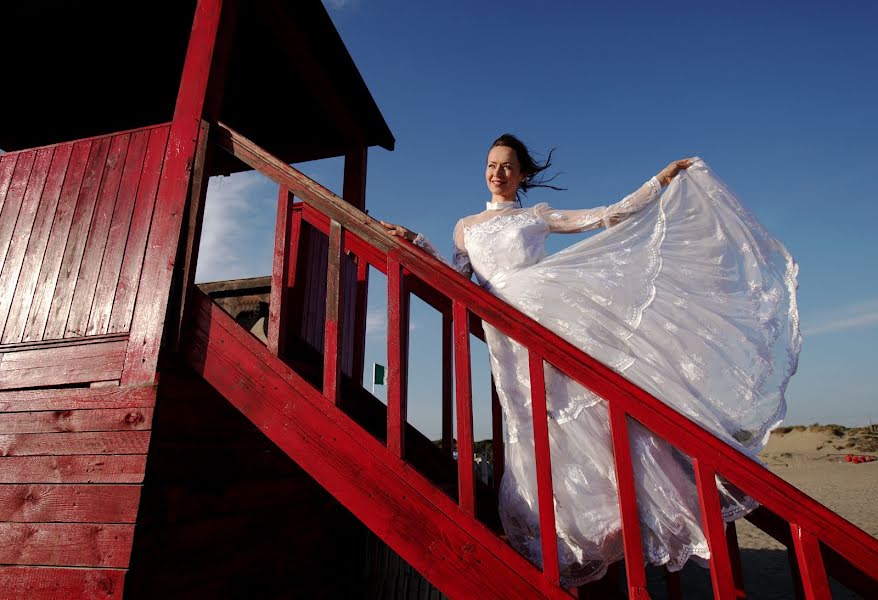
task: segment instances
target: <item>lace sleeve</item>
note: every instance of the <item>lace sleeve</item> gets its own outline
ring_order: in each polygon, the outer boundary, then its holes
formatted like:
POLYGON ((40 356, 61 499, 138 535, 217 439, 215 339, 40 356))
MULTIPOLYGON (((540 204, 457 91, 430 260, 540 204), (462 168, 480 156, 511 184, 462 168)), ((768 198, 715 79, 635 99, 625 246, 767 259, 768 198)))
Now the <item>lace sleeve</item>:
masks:
POLYGON ((587 209, 564 210, 554 209, 543 203, 534 206, 534 213, 548 224, 550 231, 557 233, 576 233, 596 229, 603 226, 608 227, 621 221, 644 207, 657 198, 661 190, 661 185, 654 176, 636 191, 615 204, 587 209))
POLYGON ((450 263, 446 260, 436 248, 424 235, 419 233, 413 241, 413 244, 421 248, 439 260, 447 264, 469 279, 473 273, 468 254, 464 248, 462 234, 463 230, 459 222, 455 228, 454 237, 454 254, 450 263))

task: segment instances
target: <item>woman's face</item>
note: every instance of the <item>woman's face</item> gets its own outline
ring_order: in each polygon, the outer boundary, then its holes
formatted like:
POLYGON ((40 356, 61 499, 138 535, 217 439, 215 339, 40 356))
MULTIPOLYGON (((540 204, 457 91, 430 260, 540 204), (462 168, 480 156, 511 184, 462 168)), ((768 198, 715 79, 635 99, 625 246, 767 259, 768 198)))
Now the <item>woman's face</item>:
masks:
POLYGON ((494 201, 501 200, 511 201, 515 199, 518 188, 523 179, 517 155, 512 148, 505 146, 492 147, 488 155, 486 171, 486 183, 494 201))

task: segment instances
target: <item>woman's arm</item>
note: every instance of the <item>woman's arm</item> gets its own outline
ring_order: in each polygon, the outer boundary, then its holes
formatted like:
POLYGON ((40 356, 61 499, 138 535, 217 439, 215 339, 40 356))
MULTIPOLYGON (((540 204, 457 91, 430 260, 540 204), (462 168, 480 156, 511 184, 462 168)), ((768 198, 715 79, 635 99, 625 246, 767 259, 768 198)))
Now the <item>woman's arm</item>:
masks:
POLYGON ((387 230, 390 236, 401 237, 421 248, 439 260, 449 265, 467 278, 472 277, 472 267, 467 253, 463 245, 463 229, 460 222, 456 225, 454 233, 454 254, 451 262, 447 261, 433 244, 422 234, 416 233, 402 226, 383 221, 379 221, 387 230))

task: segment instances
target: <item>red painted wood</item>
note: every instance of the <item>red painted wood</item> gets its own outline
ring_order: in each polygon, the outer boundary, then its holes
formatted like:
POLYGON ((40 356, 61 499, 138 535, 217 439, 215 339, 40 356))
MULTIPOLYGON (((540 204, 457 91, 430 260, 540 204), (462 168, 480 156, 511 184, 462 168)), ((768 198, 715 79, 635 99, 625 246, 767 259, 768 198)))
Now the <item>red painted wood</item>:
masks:
POLYGON ((147 452, 150 435, 149 431, 111 431, 107 432, 76 432, 54 433, 18 434, 0 435, 0 456, 76 455, 81 454, 143 454, 147 452))
POLYGON ((6 352, 0 355, 0 390, 34 387, 45 387, 78 383, 119 379, 121 375, 126 345, 125 341, 113 341, 103 343, 85 344, 55 348, 30 349, 17 352, 6 352))
MULTIPOLYGON (((39 203, 33 222, 33 227, 26 231, 26 220, 19 219, 11 245, 18 243, 19 247, 10 250, 10 255, 16 257, 15 261, 11 261, 9 255, 0 278, 0 320, 5 319, 5 326, 2 337, 1 343, 20 342, 30 308, 52 225, 57 211, 57 206, 72 150, 72 145, 66 144, 57 147, 54 151, 46 180, 40 192, 40 198, 32 200, 39 203), (17 273, 13 264, 17 260, 20 266, 17 273), (27 244, 27 250, 21 250, 25 243, 27 244), (5 302, 11 297, 9 305, 5 302), (13 273, 16 280, 13 284, 13 273)), ((29 189, 37 193, 36 181, 32 181, 29 189)))
POLYGON ((458 495, 458 500, 462 509, 469 514, 475 514, 475 476, 473 462, 474 443, 473 436, 471 361, 470 354, 468 316, 466 308, 463 304, 457 302, 453 303, 453 327, 456 401, 457 431, 458 495))
POLYGON ((30 151, 19 155, 6 195, 0 214, 0 268, 5 264, 7 254, 15 229, 16 224, 36 157, 36 151, 30 151))
POLYGON ((136 519, 141 487, 137 485, 66 485, 44 484, 17 484, 13 485, 0 485, 0 522, 40 523, 51 522, 78 523, 134 523, 136 519))
POLYGON ((192 306, 199 308, 192 318, 193 330, 183 337, 185 359, 268 436, 357 517, 429 580, 443 582, 443 592, 453 597, 508 598, 532 598, 540 594, 552 598, 571 598, 565 590, 550 586, 533 566, 479 522, 467 515, 448 496, 397 457, 297 375, 200 292, 192 306))
POLYGON ((791 523, 790 528, 806 600, 824 600, 832 597, 822 557, 819 541, 795 523, 791 523))
POLYGON ((131 139, 129 135, 121 135, 112 138, 106 166, 83 253, 66 326, 64 332, 64 337, 78 337, 86 335, 89 316, 91 312, 117 198, 124 172, 127 165, 127 156, 131 139))
POLYGON ((333 221, 330 232, 328 254, 327 286, 325 315, 323 389, 324 396, 332 402, 337 404, 339 400, 340 366, 340 359, 342 344, 341 332, 344 325, 342 317, 342 264, 343 256, 342 252, 344 232, 340 224, 333 221))
POLYGON ((543 558, 543 572, 552 584, 560 585, 559 564, 554 507, 554 498, 548 426, 548 416, 543 358, 532 351, 529 354, 529 368, 534 439, 536 478, 538 497, 538 508, 541 536, 541 547, 543 558))
POLYGON ((46 181, 48 177, 54 153, 54 148, 47 148, 38 151, 17 216, 11 238, 6 246, 7 251, 0 275, 0 323, 5 324, 7 318, 25 254, 31 235, 37 211, 46 181))
POLYGON ((0 392, 0 413, 7 412, 89 409, 123 409, 154 406, 156 390, 153 386, 125 387, 114 386, 96 389, 85 388, 12 391, 0 392))
POLYGON ((19 600, 23 598, 30 600, 52 600, 82 598, 93 600, 121 600, 124 587, 125 570, 116 569, 97 569, 0 566, 0 600, 19 600))
POLYGON ((81 264, 84 250, 109 151, 111 138, 106 137, 95 140, 91 147, 84 177, 80 186, 75 208, 67 234, 66 245, 62 246, 63 250, 59 272, 54 286, 53 295, 46 320, 40 328, 40 335, 28 339, 58 339, 63 338, 81 264))
MULTIPOLYGON (((346 328, 350 335, 351 355, 351 379, 359 384, 363 382, 365 363, 366 325, 368 281, 368 266, 365 260, 357 258, 352 267, 356 268, 356 276, 349 289, 351 295, 346 297, 354 300, 347 303, 350 308, 349 324, 346 328)), ((366 178, 367 174, 368 148, 362 147, 346 153, 344 164, 343 199, 361 210, 365 210, 366 178)))
POLYGON ((155 378, 162 328, 166 312, 190 178, 222 8, 222 0, 199 0, 196 8, 167 147, 147 248, 138 288, 140 292, 135 306, 130 332, 131 337, 126 357, 122 383, 126 385, 152 383, 155 378))
POLYGON ((133 525, 122 524, 60 523, 0 523, 0 565, 38 565, 124 568, 128 566, 133 536, 133 525))
POLYGON ((735 587, 721 513, 720 501, 716 484, 716 472, 697 458, 693 458, 693 463, 695 471, 703 527, 711 554, 710 565, 711 578, 715 597, 724 600, 733 600, 736 596, 735 587))
POLYGON ((503 434, 503 422, 502 409, 494 380, 492 376, 491 381, 492 432, 493 485, 495 491, 499 494, 500 486, 505 468, 505 450, 503 434))
POLYGON ((60 410, 25 412, 0 413, 0 434, 26 433, 119 431, 140 430, 147 430, 151 428, 153 415, 153 408, 124 408, 120 409, 60 410))
POLYGON ((463 303, 478 317, 489 323, 502 333, 513 337, 539 353, 560 370, 608 401, 610 406, 621 410, 688 455, 710 461, 710 466, 722 472, 729 481, 785 520, 798 522, 862 573, 878 574, 878 542, 848 522, 825 508, 698 426, 559 337, 473 284, 450 272, 446 266, 410 245, 387 236, 379 224, 348 207, 330 192, 223 125, 219 125, 217 141, 220 146, 278 183, 285 185, 317 211, 342 223, 353 239, 360 239, 377 253, 379 266, 381 254, 393 249, 403 267, 447 296, 463 303))
POLYGON ((453 450, 454 424, 453 390, 454 386, 454 337, 453 320, 452 316, 447 314, 442 316, 442 331, 441 335, 442 357, 442 449, 451 456, 453 450))
POLYGON ((90 313, 87 317, 87 325, 83 332, 87 335, 98 335, 108 333, 111 313, 129 231, 138 187, 143 169, 146 149, 150 135, 150 131, 138 131, 131 136, 112 215, 101 261, 90 313))
POLYGON ((298 229, 301 223, 301 212, 292 210, 292 199, 287 189, 281 186, 278 193, 275 229, 275 238, 272 268, 272 278, 269 308, 267 345, 274 355, 283 356, 286 350, 289 306, 291 298, 291 288, 295 281, 296 255, 298 240, 298 229))
POLYGON ((615 469, 618 490, 623 539, 628 592, 630 597, 638 598, 646 595, 646 582, 639 516, 630 447, 627 416, 623 408, 613 402, 608 402, 608 411, 613 445, 615 469))
POLYGON ((746 598, 746 589, 744 585, 743 572, 735 522, 733 521, 725 523, 725 528, 726 546, 728 550, 732 571, 736 598, 741 599, 746 598))
POLYGON ((16 164, 18 158, 18 154, 4 154, 0 156, 0 214, 2 214, 2 208, 6 198, 7 193, 11 183, 13 174, 16 164))
POLYGON ((18 341, 42 340, 62 262, 74 213, 92 146, 92 141, 75 143, 64 176, 64 181, 53 217, 51 229, 41 261, 39 273, 34 289, 29 299, 25 289, 21 289, 21 295, 16 299, 21 304, 14 304, 10 320, 8 339, 12 341, 15 337, 14 330, 18 328, 17 319, 20 314, 24 314, 26 321, 23 332, 18 341))
POLYGON ((405 446, 405 427, 407 420, 407 357, 406 338, 408 326, 407 295, 404 285, 402 269, 392 255, 387 257, 387 311, 387 355, 388 361, 387 384, 387 447, 396 457, 403 457, 405 446))
POLYGON ((0 483, 6 484, 13 483, 138 483, 143 481, 147 455, 101 455, 96 455, 0 457, 0 483))
POLYGON ((156 195, 169 133, 169 125, 150 129, 150 135, 131 219, 131 224, 128 234, 107 332, 127 332, 130 327, 150 225, 156 200, 156 195))

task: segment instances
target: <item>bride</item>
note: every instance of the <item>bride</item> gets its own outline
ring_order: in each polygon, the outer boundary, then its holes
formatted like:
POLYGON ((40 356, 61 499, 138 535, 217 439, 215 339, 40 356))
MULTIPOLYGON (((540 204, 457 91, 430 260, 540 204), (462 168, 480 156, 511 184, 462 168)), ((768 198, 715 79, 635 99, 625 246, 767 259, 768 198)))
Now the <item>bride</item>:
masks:
MULTIPOLYGON (((453 268, 491 292, 754 459, 785 414, 784 390, 796 367, 801 341, 795 297, 797 266, 782 244, 770 236, 703 161, 697 158, 674 161, 633 193, 613 205, 579 210, 556 210, 543 203, 523 208, 519 195, 534 187, 552 187, 542 176, 551 162, 538 163, 519 139, 506 133, 493 143, 487 157, 486 182, 492 196, 483 212, 460 219, 454 231, 453 268), (543 243, 550 233, 575 233, 603 227, 607 229, 548 257, 543 243)), ((559 558, 564 585, 577 585, 602 577, 609 564, 624 558, 608 413, 605 401, 551 367, 546 367, 546 383, 559 558)), ((703 566, 710 555, 702 526, 691 460, 632 421, 631 446, 645 557, 651 563, 679 571, 691 556, 703 566)), ((509 542, 534 563, 542 566, 527 349, 484 324, 492 372, 507 425, 506 468, 500 487, 500 516, 509 542)), ((723 518, 728 522, 743 516, 757 506, 753 500, 718 479, 723 518)), ((424 237, 398 225, 382 222, 390 234, 403 237, 439 257, 438 252, 424 237)))

